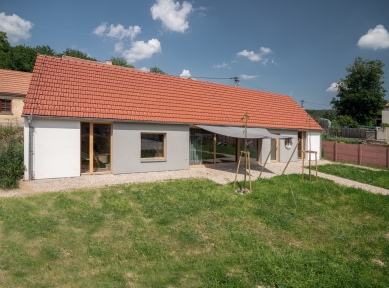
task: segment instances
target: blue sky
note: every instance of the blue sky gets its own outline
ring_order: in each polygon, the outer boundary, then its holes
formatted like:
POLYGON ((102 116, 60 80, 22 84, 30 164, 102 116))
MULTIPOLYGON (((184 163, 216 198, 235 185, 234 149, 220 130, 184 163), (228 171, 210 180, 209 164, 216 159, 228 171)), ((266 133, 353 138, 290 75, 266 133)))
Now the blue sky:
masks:
POLYGON ((156 65, 170 75, 194 77, 199 80, 233 85, 233 79, 212 79, 240 76, 241 87, 290 95, 298 102, 305 99, 305 109, 331 109, 329 102, 337 93, 329 87, 346 75, 346 67, 352 64, 356 56, 385 62, 385 87, 389 92, 389 0, 345 0, 341 1, 283 0, 266 1, 254 0, 207 0, 182 1, 162 0, 61 1, 43 0, 32 1, 6 0, 0 4, 0 30, 7 32, 11 45, 24 44, 29 46, 49 45, 59 53, 70 47, 78 49, 101 61, 114 57, 124 57, 138 69, 147 69, 156 65))

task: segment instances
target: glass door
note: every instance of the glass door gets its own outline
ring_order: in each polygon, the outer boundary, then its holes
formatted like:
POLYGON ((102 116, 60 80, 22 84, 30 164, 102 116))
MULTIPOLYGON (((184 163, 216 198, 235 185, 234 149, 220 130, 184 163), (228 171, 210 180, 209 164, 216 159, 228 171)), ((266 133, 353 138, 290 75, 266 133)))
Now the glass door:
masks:
POLYGON ((271 161, 274 162, 278 162, 278 139, 271 139, 271 161))
POLYGON ((81 123, 81 173, 89 173, 91 174, 95 172, 111 172, 111 134, 112 126, 111 124, 93 123, 81 123))

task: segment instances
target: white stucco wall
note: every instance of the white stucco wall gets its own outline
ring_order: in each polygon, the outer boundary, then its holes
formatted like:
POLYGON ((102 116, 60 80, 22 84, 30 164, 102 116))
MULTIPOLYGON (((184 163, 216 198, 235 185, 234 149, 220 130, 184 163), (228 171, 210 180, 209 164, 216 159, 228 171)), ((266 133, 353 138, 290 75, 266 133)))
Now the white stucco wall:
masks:
MULTIPOLYGON (((80 121, 58 120, 33 118, 32 125, 34 127, 33 140, 33 169, 34 179, 73 177, 80 175, 80 121)), ((24 131, 25 141, 24 154, 26 168, 25 175, 25 179, 28 179, 28 167, 29 151, 28 147, 29 136, 28 131, 29 131, 27 119, 25 119, 25 133, 24 131)))
MULTIPOLYGON (((309 132, 309 130, 306 134, 305 150, 310 151, 316 151, 317 153, 318 160, 322 159, 321 158, 321 131, 315 131, 309 132)), ((314 153, 311 153, 311 159, 314 160, 316 159, 314 153)), ((307 152, 305 158, 306 159, 310 158, 309 157, 309 155, 307 152)))

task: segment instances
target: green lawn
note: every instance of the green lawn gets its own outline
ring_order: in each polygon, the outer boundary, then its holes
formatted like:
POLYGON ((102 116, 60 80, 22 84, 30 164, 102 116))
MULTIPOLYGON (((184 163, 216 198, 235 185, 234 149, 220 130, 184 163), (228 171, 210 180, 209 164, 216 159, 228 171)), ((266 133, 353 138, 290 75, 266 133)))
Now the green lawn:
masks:
POLYGON ((0 287, 259 287, 386 287, 389 282, 389 197, 370 193, 357 189, 339 186, 328 180, 321 179, 317 182, 302 182, 298 174, 254 181, 253 185, 254 193, 242 195, 233 192, 231 185, 219 185, 207 180, 180 180, 146 184, 138 184, 64 193, 51 193, 28 197, 0 198, 0 287))
POLYGON ((389 171, 387 170, 377 171, 373 171, 369 169, 366 169, 358 167, 339 164, 327 164, 318 166, 318 171, 324 173, 333 175, 348 179, 359 182, 369 184, 375 186, 384 188, 389 190, 389 171))

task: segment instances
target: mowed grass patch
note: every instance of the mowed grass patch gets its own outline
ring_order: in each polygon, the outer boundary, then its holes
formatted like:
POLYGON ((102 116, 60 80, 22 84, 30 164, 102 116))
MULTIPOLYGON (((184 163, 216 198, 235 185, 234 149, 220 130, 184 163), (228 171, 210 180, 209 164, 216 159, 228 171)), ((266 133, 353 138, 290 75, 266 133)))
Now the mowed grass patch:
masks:
POLYGON ((253 182, 253 194, 241 195, 234 192, 231 185, 219 185, 207 180, 179 180, 153 183, 116 186, 104 189, 84 190, 67 193, 53 193, 22 198, 0 199, 0 286, 5 287, 258 287, 385 287, 389 281, 388 271, 389 257, 389 216, 387 211, 389 197, 369 193, 362 190, 340 186, 328 180, 321 179, 317 182, 301 181, 299 174, 258 180, 253 182))
POLYGON ((370 169, 366 168, 366 169, 359 167, 352 166, 339 164, 328 164, 324 165, 318 165, 318 171, 324 173, 333 175, 359 182, 369 184, 375 186, 384 188, 389 190, 389 170, 384 169, 379 171, 374 171, 370 169))

